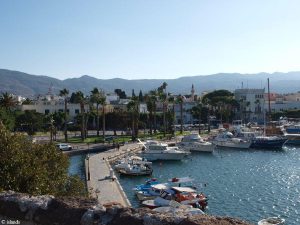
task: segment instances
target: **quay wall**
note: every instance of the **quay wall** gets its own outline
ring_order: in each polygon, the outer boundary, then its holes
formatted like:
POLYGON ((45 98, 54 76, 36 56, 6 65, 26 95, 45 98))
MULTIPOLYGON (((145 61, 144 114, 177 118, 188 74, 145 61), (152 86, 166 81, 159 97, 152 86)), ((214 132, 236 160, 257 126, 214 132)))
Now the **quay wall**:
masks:
POLYGON ((228 217, 218 217, 206 215, 188 216, 179 213, 174 214, 153 212, 149 209, 137 209, 122 207, 116 205, 105 207, 99 204, 96 199, 78 198, 56 198, 52 196, 32 196, 27 194, 23 194, 10 191, 0 192, 0 220, 1 224, 43 225, 90 225, 94 224, 109 225, 251 225, 250 223, 241 220, 228 217))

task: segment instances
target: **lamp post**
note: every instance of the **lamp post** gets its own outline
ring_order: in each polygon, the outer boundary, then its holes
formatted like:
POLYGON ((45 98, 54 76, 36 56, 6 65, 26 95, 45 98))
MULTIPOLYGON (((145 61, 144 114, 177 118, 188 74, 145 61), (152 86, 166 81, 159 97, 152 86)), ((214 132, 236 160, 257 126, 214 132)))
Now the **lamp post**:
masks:
POLYGON ((89 163, 89 159, 90 157, 88 153, 87 157, 88 165, 88 172, 87 176, 88 174, 87 180, 90 181, 90 174, 89 163))

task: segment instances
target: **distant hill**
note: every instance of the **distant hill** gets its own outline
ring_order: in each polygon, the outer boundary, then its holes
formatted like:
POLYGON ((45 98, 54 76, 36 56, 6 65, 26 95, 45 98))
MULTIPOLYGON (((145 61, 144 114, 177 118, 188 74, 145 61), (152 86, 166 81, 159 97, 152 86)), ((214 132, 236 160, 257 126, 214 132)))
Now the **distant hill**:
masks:
POLYGON ((63 88, 67 88, 72 92, 80 90, 87 94, 95 87, 101 88, 108 92, 113 92, 114 89, 119 88, 126 91, 126 95, 130 95, 133 88, 137 95, 140 89, 144 93, 160 86, 164 82, 168 82, 167 91, 173 93, 177 93, 185 94, 190 92, 193 83, 195 87, 196 93, 200 93, 204 91, 209 91, 217 89, 227 89, 232 91, 237 88, 241 88, 242 84, 244 88, 263 88, 267 86, 267 78, 270 78, 270 84, 271 92, 285 93, 296 92, 300 91, 300 72, 276 73, 269 74, 267 73, 249 74, 229 73, 222 73, 210 75, 181 77, 176 79, 148 79, 130 80, 117 78, 111 79, 98 79, 91 76, 85 75, 79 78, 72 78, 64 80, 55 79, 47 76, 33 75, 21 72, 3 69, 0 69, 0 92, 7 92, 28 97, 39 94, 44 94, 48 92, 50 86, 52 86, 53 93, 58 93, 63 88))

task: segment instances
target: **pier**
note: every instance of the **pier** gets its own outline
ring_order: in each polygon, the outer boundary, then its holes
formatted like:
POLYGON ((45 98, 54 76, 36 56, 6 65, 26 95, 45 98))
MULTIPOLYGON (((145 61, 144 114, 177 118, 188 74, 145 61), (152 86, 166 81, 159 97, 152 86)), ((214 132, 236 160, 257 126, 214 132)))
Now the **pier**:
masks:
POLYGON ((90 155, 85 159, 85 165, 87 185, 88 190, 91 196, 97 198, 100 205, 117 203, 125 207, 129 207, 131 205, 116 176, 115 175, 110 163, 114 161, 127 155, 135 154, 142 149, 138 144, 125 144, 127 145, 121 146, 119 150, 117 148, 111 149, 107 151, 96 154, 90 155))

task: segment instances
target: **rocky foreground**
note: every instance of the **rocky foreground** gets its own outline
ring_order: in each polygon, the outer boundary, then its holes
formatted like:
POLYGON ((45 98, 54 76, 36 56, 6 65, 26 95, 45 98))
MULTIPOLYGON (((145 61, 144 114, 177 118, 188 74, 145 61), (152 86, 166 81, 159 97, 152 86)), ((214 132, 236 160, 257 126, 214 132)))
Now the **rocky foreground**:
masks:
POLYGON ((55 198, 52 196, 33 196, 9 191, 0 193, 0 217, 1 221, 6 221, 6 224, 51 225, 89 225, 93 224, 106 225, 187 225, 251 225, 248 223, 237 219, 226 217, 218 217, 206 215, 199 215, 190 217, 185 215, 177 214, 163 214, 152 211, 148 209, 141 209, 125 208, 113 203, 102 206, 97 205, 97 201, 93 199, 73 198, 55 198))

